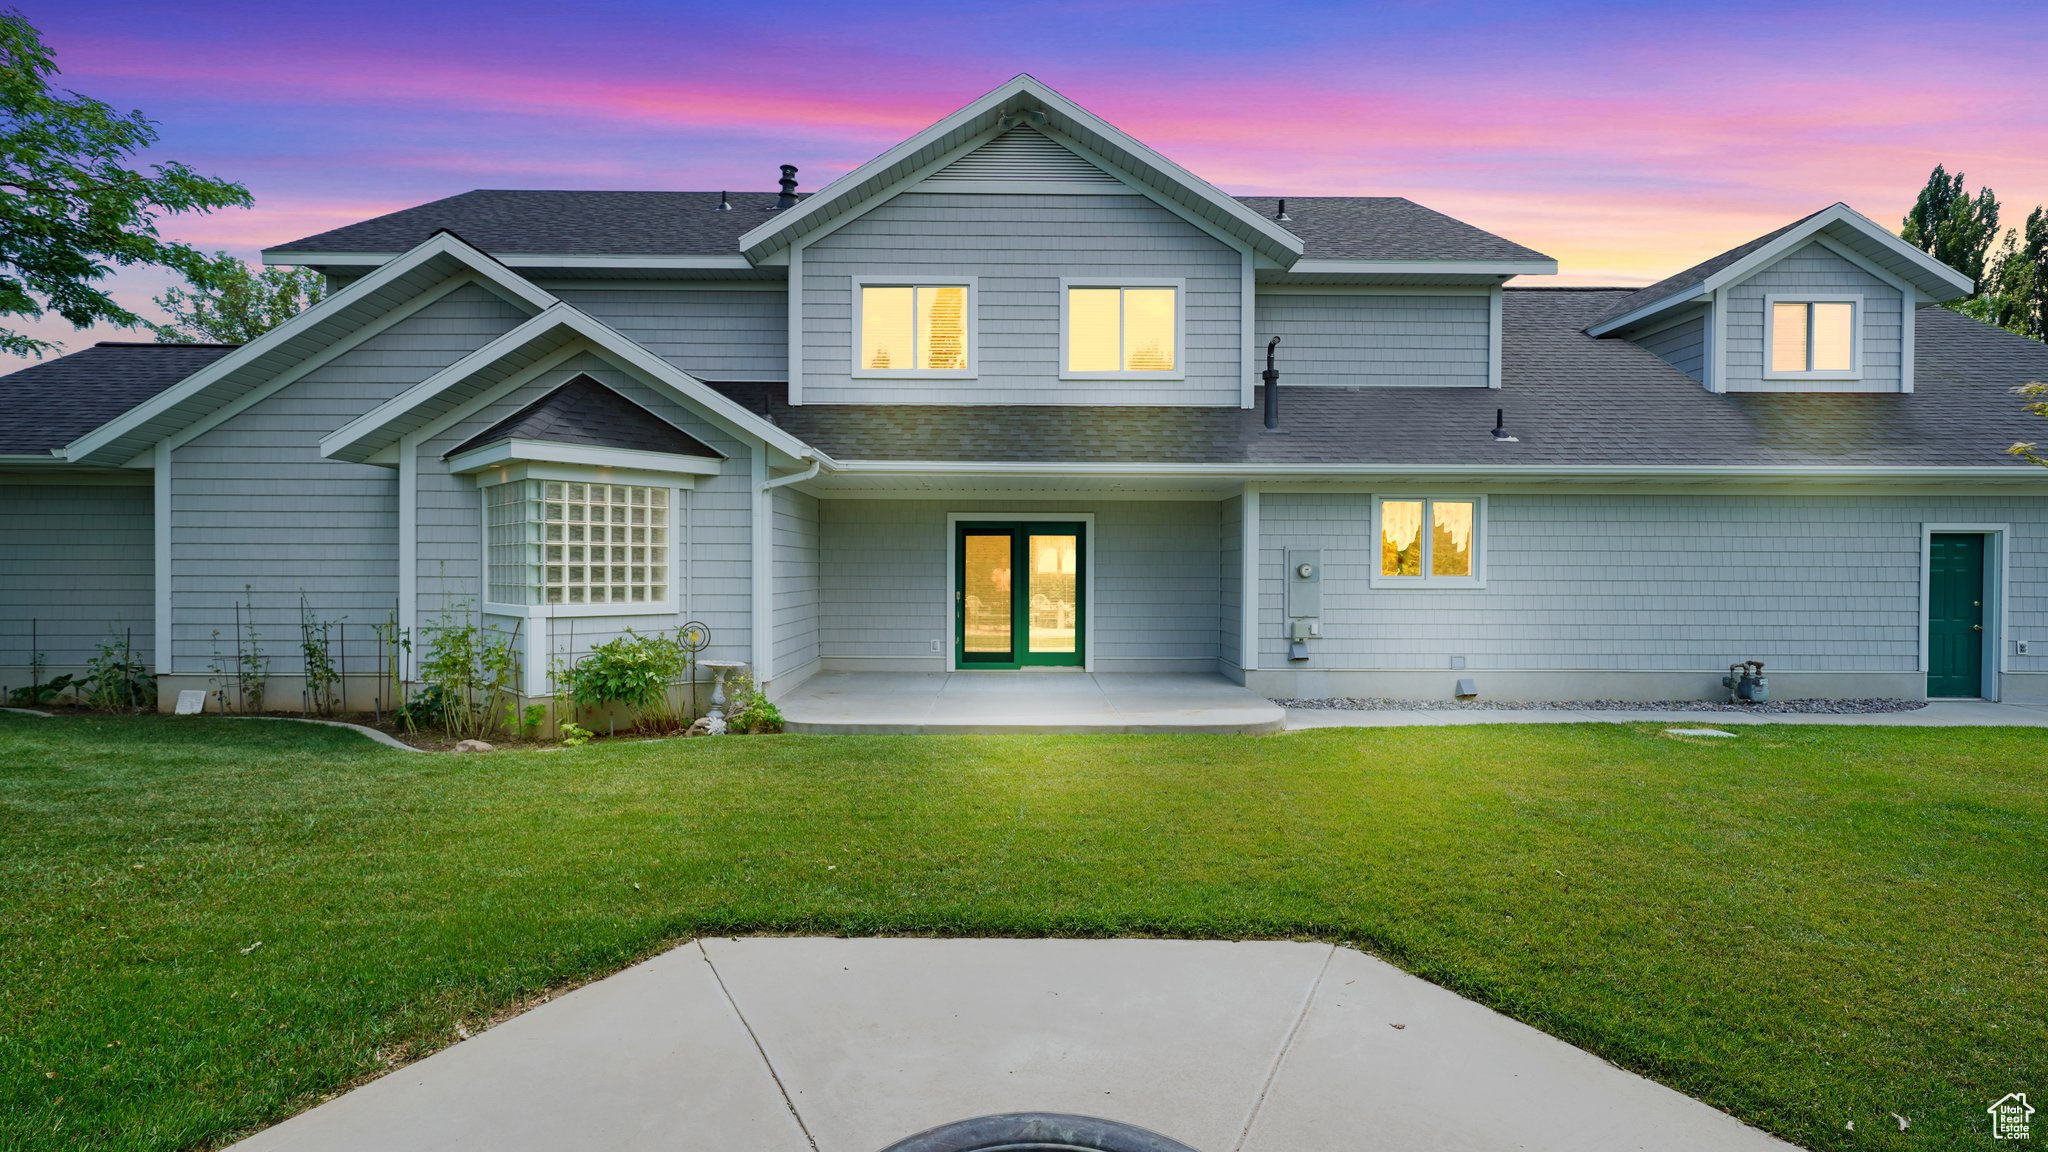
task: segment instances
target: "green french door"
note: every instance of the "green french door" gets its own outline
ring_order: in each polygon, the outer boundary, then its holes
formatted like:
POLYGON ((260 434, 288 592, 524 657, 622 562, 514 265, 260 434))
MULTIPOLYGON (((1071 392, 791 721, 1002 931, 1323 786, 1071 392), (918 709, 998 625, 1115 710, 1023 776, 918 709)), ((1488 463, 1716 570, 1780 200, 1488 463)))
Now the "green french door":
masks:
POLYGON ((1085 525, 1065 522, 961 522, 955 527, 955 653, 957 668, 1018 668, 1028 666, 1082 666, 1085 662, 1085 525))
POLYGON ((1930 536, 1928 635, 1929 662, 1927 692, 1930 697, 1979 697, 1983 696, 1985 553, 1985 538, 1982 534, 1936 533, 1930 536))

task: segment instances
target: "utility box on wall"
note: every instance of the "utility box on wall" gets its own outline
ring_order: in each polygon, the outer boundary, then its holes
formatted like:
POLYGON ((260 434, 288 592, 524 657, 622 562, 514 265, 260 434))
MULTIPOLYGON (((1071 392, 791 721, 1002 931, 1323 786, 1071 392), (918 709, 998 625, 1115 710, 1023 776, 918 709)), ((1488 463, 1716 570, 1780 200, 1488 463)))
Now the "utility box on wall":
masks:
POLYGON ((1288 549, 1287 555, 1286 613, 1290 620, 1319 618, 1321 614, 1321 589, 1322 569, 1320 551, 1311 549, 1288 549))

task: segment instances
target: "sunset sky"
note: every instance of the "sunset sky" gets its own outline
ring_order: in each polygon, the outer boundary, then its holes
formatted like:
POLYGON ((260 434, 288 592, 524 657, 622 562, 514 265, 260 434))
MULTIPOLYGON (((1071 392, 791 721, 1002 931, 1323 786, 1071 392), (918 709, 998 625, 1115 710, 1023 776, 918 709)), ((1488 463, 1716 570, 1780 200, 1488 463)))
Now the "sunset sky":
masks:
MULTIPOLYGON (((1894 227, 1936 161, 1998 191, 2009 224, 2048 198, 2048 16, 2040 4, 1812 3, 1157 3, 914 4, 565 2, 161 4, 27 0, 21 8, 56 51, 63 85, 148 114, 163 125, 159 156, 249 184, 256 209, 165 222, 166 235, 252 257, 260 247, 474 187, 772 190, 777 163, 799 164, 804 189, 814 189, 1018 72, 1027 70, 1230 193, 1403 195, 1558 257, 1564 283, 1644 283, 1839 199, 1894 227)), ((96 338, 148 338, 45 321, 32 329, 75 350, 96 338)), ((137 273, 115 281, 130 306, 143 306, 166 280, 137 273)))

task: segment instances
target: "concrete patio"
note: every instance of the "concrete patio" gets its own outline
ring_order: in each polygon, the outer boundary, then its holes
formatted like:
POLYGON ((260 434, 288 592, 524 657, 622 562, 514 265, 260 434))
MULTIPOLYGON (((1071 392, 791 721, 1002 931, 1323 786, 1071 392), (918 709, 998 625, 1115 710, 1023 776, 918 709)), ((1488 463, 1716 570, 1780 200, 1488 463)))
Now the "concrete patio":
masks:
POLYGON ((875 673, 821 672, 777 700, 789 732, 821 734, 998 733, 1136 733, 1159 732, 1254 733, 1280 731, 1286 720, 1280 706, 1216 674, 1103 674, 1049 669, 1025 671, 979 671, 960 673, 875 673))
POLYGON ((433 1152, 572 1148, 872 1152, 933 1125, 996 1112, 1046 1110, 1097 1116, 1151 1128, 1203 1152, 1364 1152, 1424 1149, 1585 1152, 1680 1148, 1701 1152, 1767 1152, 1788 1146, 1711 1108, 1350 949, 1308 943, 1244 942, 747 938, 699 940, 572 993, 236 1144, 237 1152, 433 1152))

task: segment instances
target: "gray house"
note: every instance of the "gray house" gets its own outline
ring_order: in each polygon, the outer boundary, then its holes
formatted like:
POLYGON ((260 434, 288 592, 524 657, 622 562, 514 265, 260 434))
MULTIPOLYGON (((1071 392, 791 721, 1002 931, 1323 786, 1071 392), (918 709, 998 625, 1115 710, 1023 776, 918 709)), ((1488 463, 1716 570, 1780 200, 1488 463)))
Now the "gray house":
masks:
POLYGON ((353 696, 370 691, 368 626, 473 611, 520 640, 527 693, 548 693, 547 667, 619 632, 707 623, 715 657, 746 661, 778 697, 820 673, 895 674, 1034 668, 1221 676, 1266 694, 1447 697, 1462 678, 1498 699, 1713 696, 1730 662, 1764 660, 1779 696, 2048 698, 2048 473, 2002 451, 2044 432, 2011 389, 2048 375, 2048 349, 1931 305, 1968 293, 1970 282, 1839 203, 1645 289, 1522 287, 1557 268, 1543 255, 1400 198, 1230 197, 1026 75, 1017 77, 814 194, 782 193, 474 191, 271 248, 269 261, 320 268, 339 290, 317 307, 241 348, 105 344, 0 378, 0 682, 25 683, 31 650, 72 669, 113 629, 132 633, 168 689, 200 687, 232 628, 261 629, 280 696, 295 699, 300 607, 351 627, 353 696), (1277 427, 1267 427, 1266 353, 1275 337, 1277 427))

